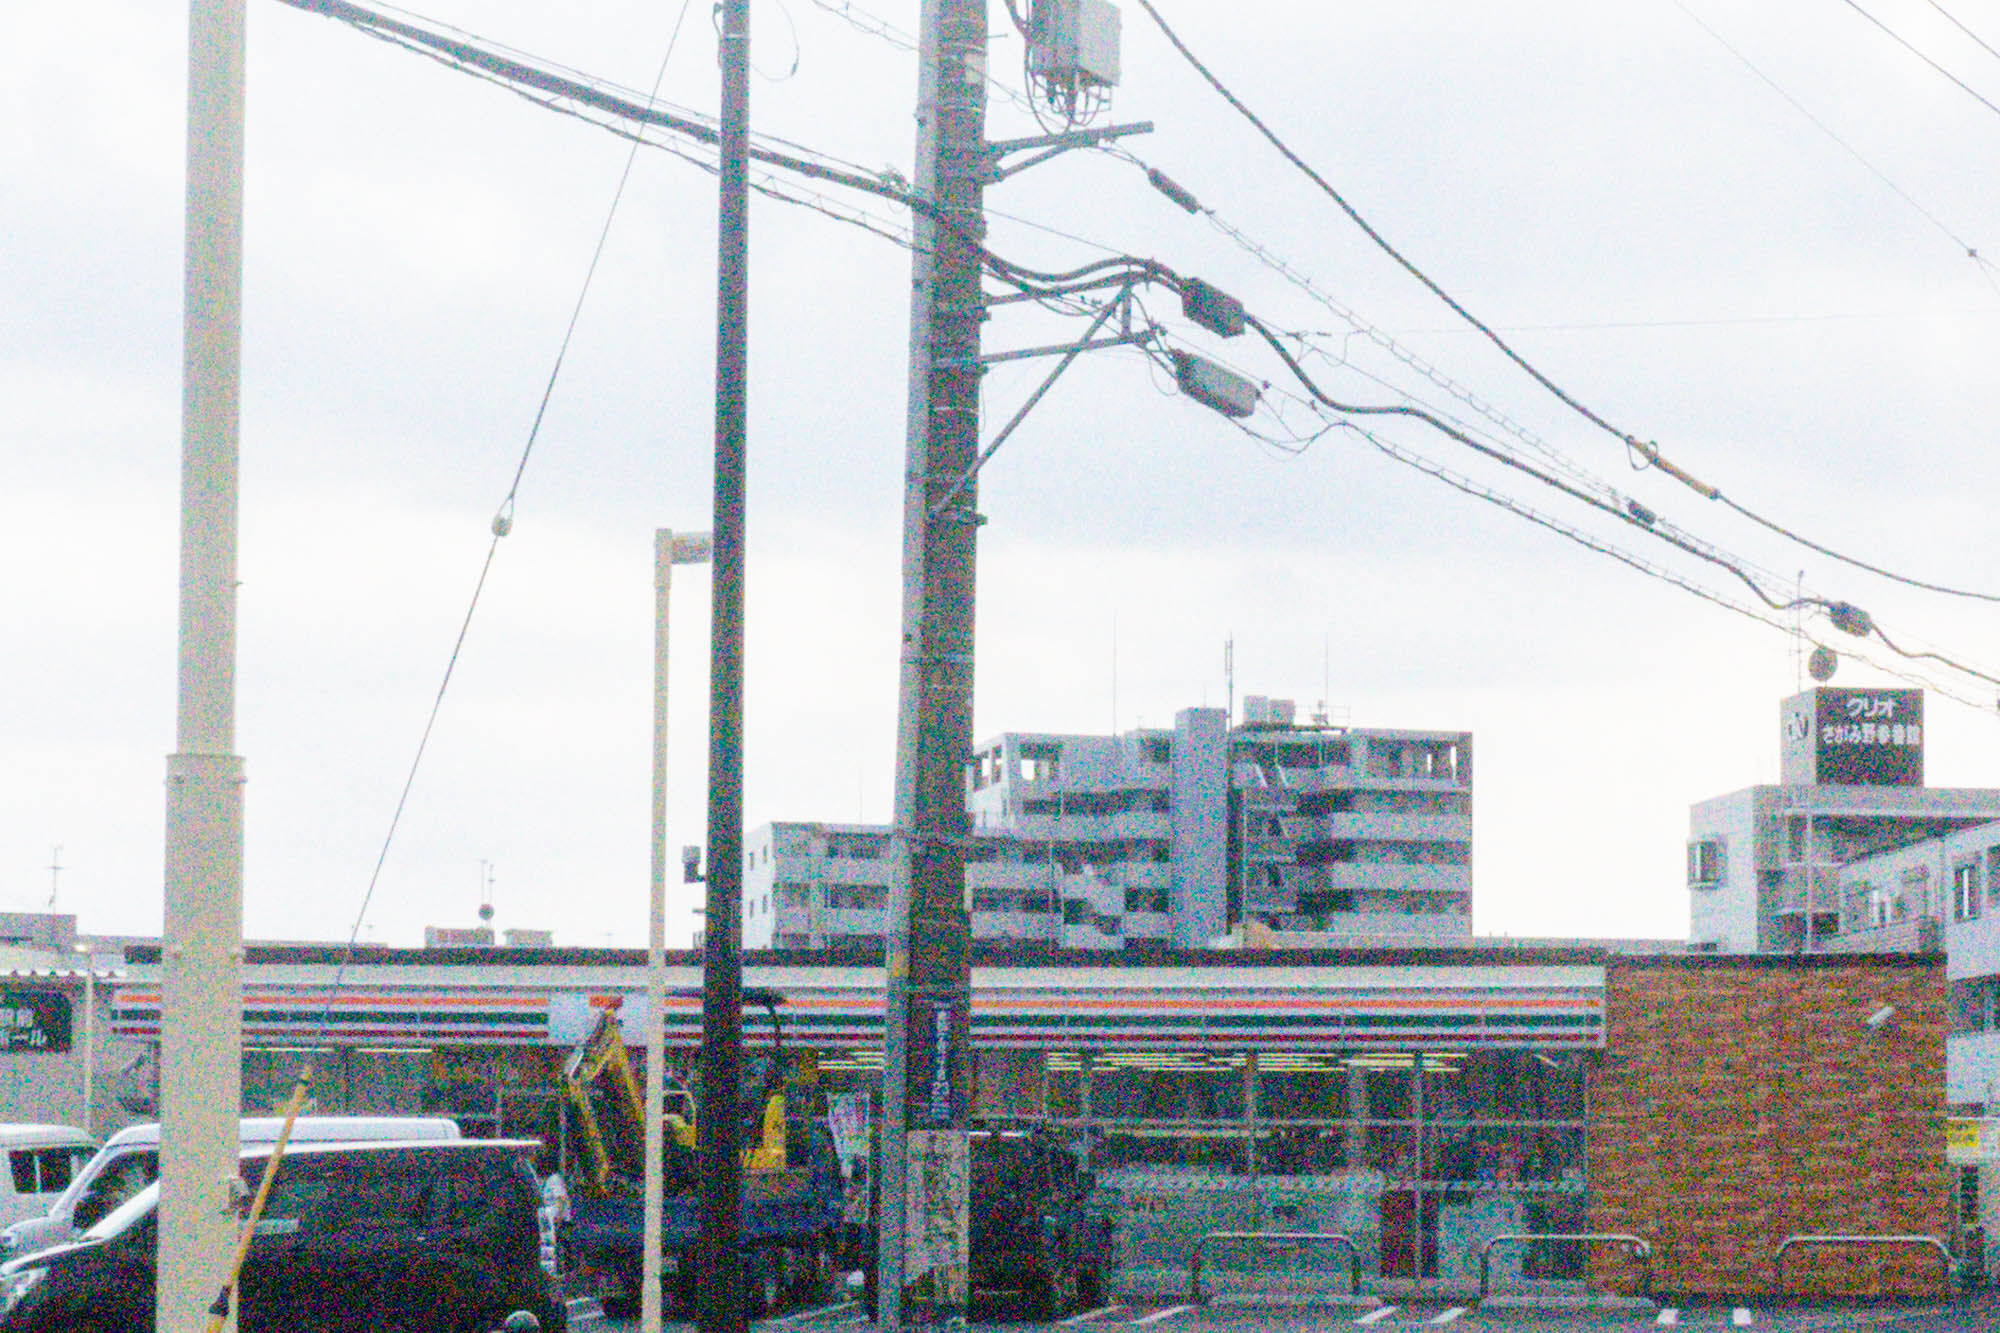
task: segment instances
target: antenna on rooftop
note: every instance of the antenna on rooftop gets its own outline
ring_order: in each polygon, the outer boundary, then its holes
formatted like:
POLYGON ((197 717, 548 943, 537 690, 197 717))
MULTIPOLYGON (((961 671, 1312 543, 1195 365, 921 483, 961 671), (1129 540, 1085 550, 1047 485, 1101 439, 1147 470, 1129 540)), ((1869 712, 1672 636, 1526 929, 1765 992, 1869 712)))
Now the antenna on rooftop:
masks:
POLYGON ((53 845, 52 850, 52 859, 49 868, 51 872, 51 890, 47 906, 52 910, 56 907, 59 889, 59 876, 63 868, 60 861, 62 845, 53 845))
POLYGON ((477 914, 481 923, 491 923, 495 914, 493 899, 493 888, 495 876, 494 865, 490 860, 483 859, 479 861, 480 871, 480 903, 477 914))
POLYGON ((1226 688, 1226 726, 1234 725, 1235 716, 1234 709, 1234 688, 1233 633, 1224 640, 1223 662, 1226 688))

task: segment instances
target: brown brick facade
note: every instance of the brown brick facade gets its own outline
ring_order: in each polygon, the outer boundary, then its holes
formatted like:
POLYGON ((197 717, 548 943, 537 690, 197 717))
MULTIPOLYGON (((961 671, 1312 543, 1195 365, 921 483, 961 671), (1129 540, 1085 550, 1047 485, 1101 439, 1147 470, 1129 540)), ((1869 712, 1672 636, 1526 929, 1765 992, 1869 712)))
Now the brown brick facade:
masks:
MULTIPOLYGON (((1656 1289, 1671 1293, 1750 1295, 1776 1291, 1775 1250, 1788 1234, 1898 1233, 1949 1237, 1949 1191, 1944 1149, 1946 1017, 1942 958, 1614 958, 1607 960, 1605 1058, 1589 1075, 1587 1164, 1591 1229, 1636 1234, 1653 1242, 1656 1289), (1873 1029, 1863 1019, 1886 1004, 1896 1009, 1894 1020, 1873 1029)), ((1938 1266, 1934 1255, 1876 1251, 1862 1258, 1840 1250, 1801 1255, 1796 1248, 1787 1257, 1787 1289, 1799 1292, 1935 1292, 1938 1266)), ((1594 1277, 1630 1291, 1635 1270, 1608 1252, 1592 1259, 1594 1277)))

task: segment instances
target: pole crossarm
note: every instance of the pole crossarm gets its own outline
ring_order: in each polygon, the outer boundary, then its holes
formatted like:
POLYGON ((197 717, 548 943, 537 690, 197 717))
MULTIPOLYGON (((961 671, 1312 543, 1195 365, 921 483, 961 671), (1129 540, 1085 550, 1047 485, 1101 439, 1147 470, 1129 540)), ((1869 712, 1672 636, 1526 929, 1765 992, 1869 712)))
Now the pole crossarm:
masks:
MULTIPOLYGON (((1151 337, 1150 333, 1132 334, 1128 332, 1118 338, 1093 340, 1093 336, 1116 312, 1124 311, 1128 326, 1130 287, 1101 309, 1079 341, 1052 350, 1060 350, 1065 354, 967 469, 929 510, 932 521, 942 517, 984 466, 1077 357, 1087 349, 1133 343, 1151 337)), ((1039 354, 1036 350, 987 356, 984 360, 1009 359, 1039 354)))
POLYGON ((1036 136, 988 142, 983 148, 983 178, 987 184, 997 183, 1021 171, 1076 148, 1095 146, 1110 139, 1153 132, 1152 122, 1135 122, 1092 129, 1086 128, 1036 136), (1008 154, 1041 149, 1019 162, 1002 164, 1008 154))
POLYGON ((1149 330, 1081 342, 1046 345, 987 354, 980 358, 983 365, 1066 353, 1070 353, 1124 346, 1143 345, 1151 340, 1154 334, 1149 330))

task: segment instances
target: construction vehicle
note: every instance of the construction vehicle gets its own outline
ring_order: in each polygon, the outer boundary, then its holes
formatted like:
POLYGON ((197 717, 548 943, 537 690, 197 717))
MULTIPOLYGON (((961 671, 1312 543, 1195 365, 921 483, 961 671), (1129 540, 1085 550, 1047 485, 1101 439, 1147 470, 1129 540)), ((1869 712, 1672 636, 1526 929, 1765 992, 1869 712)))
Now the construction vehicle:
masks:
MULTIPOLYGON (((748 1088, 720 1100, 744 1116, 742 1243, 752 1304, 768 1312, 790 1297, 811 1294, 830 1282, 842 1204, 842 1180, 831 1134, 815 1107, 813 1067, 786 1050, 775 992, 750 989, 743 999, 766 1010, 773 1040, 748 1088)), ((636 1303, 640 1293, 643 1233, 644 1095, 614 1012, 607 1010, 563 1067, 563 1090, 571 1111, 566 1173, 571 1191, 571 1215, 563 1238, 572 1295, 596 1295, 608 1305, 636 1303)), ((662 1269, 670 1294, 691 1303, 700 1228, 695 1149, 699 1115, 723 1113, 693 1080, 667 1073, 663 1143, 662 1269)))

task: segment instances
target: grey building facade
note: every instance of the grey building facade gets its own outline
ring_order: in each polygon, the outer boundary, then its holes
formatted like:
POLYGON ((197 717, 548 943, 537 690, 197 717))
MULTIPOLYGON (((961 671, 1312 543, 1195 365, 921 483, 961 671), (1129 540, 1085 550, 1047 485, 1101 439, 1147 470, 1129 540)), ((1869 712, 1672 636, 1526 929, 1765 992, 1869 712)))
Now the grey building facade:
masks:
MULTIPOLYGON (((1471 937, 1471 739, 1469 733, 1367 729, 1294 723, 1287 703, 1252 698, 1236 727, 1222 709, 1186 708, 1171 727, 1108 735, 1010 732, 978 746, 968 772, 967 805, 975 837, 966 882, 976 938, 1072 949, 1118 949, 1130 942, 1205 948, 1220 942, 1328 944, 1461 943, 1471 937)), ((779 823, 760 827, 746 842, 744 939, 749 947, 822 948, 843 939, 880 939, 888 896, 888 828, 870 825, 779 823)))

